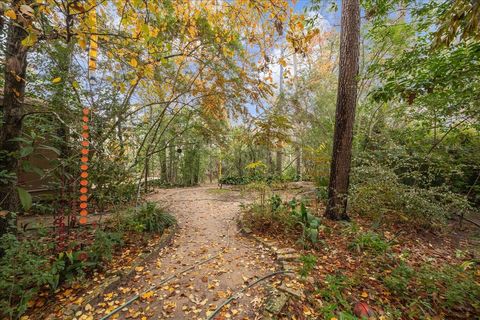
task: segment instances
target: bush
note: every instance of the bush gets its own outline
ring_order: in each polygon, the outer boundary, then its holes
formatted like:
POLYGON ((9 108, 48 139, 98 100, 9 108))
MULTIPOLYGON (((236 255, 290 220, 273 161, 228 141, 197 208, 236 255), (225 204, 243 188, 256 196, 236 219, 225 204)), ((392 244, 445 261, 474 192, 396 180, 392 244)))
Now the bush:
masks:
POLYGON ((47 285, 54 287, 58 282, 58 274, 51 267, 48 257, 43 255, 46 248, 33 241, 18 241, 14 235, 10 234, 6 234, 0 240, 0 247, 3 251, 4 255, 0 260, 0 315, 9 316, 14 319, 26 311, 28 303, 42 287, 47 285))
POLYGON ((95 232, 95 236, 94 241, 89 248, 89 254, 88 259, 96 265, 100 264, 101 262, 110 261, 113 257, 113 255, 115 248, 123 244, 122 233, 116 232, 106 232, 99 229, 95 232))
POLYGON ((386 217, 392 217, 399 220, 412 223, 424 228, 436 227, 442 227, 446 221, 452 214, 472 210, 465 197, 455 194, 440 186, 436 187, 422 188, 415 186, 408 186, 401 183, 399 178, 392 169, 388 169, 380 166, 371 165, 373 166, 363 166, 355 168, 353 175, 351 205, 351 209, 359 214, 371 217, 379 221, 386 217))
POLYGON ((298 236, 298 241, 304 246, 318 243, 318 233, 321 226, 320 218, 313 215, 303 202, 301 203, 294 199, 287 204, 284 204, 279 196, 274 194, 265 202, 262 197, 259 203, 254 203, 250 205, 244 215, 244 220, 250 228, 260 231, 281 232, 298 236))
POLYGON ((125 211, 113 219, 114 228, 124 231, 145 232, 150 232, 163 233, 165 229, 172 226, 176 223, 176 219, 171 215, 165 212, 163 208, 158 207, 156 203, 152 202, 146 202, 141 207, 125 211))
POLYGON ((76 280, 95 268, 102 266, 103 262, 111 260, 114 250, 122 241, 122 235, 118 233, 112 233, 100 230, 95 231, 92 243, 83 247, 75 241, 68 244, 65 250, 54 255, 51 250, 55 244, 44 239, 31 240, 27 239, 19 240, 14 234, 7 234, 0 238, 0 249, 5 253, 0 259, 0 316, 7 315, 12 318, 16 318, 25 312, 29 301, 34 299, 35 295, 43 288, 55 289, 62 283, 76 280))

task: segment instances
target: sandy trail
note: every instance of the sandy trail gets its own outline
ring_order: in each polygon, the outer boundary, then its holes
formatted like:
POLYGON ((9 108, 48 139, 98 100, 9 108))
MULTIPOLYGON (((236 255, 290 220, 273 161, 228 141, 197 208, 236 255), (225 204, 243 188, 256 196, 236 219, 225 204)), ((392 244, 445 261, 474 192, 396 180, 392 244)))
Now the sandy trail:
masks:
MULTIPOLYGON (((146 265, 137 269, 136 275, 129 281, 113 291, 105 295, 103 300, 95 308, 106 308, 119 305, 136 293, 140 292, 185 268, 220 253, 219 256, 176 279, 165 284, 158 290, 146 294, 138 301, 118 313, 118 319, 136 318, 141 319, 206 319, 209 313, 233 293, 254 280, 275 270, 276 266, 270 253, 253 241, 240 235, 236 225, 236 219, 240 211, 240 204, 249 200, 242 198, 238 192, 226 190, 218 190, 213 185, 193 188, 162 189, 148 199, 165 206, 178 220, 180 228, 172 245, 162 250, 157 257, 153 257, 146 265)), ((260 318, 259 311, 265 296, 264 287, 260 285, 247 291, 240 298, 226 308, 217 319, 251 319, 260 318)))

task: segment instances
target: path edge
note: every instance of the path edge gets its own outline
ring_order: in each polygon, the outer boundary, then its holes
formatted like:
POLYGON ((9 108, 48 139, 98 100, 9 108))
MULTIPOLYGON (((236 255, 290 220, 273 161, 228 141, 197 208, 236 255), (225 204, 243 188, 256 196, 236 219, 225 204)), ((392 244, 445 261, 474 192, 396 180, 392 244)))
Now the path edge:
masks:
POLYGON ((103 283, 99 285, 89 294, 84 298, 81 304, 71 306, 64 311, 64 315, 72 315, 79 311, 84 309, 87 305, 91 306, 99 302, 101 296, 106 292, 113 290, 120 285, 120 283, 127 281, 135 274, 135 268, 136 268, 144 264, 160 252, 159 251, 171 244, 175 235, 176 235, 179 229, 178 223, 175 223, 173 226, 165 230, 160 239, 156 247, 150 252, 140 254, 129 267, 121 271, 106 279, 103 283))

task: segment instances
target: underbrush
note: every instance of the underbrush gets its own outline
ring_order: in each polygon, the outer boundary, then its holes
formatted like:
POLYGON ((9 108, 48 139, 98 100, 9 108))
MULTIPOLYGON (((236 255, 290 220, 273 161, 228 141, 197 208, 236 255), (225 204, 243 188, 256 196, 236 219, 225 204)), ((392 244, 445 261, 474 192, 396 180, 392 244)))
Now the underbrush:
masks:
POLYGON ((156 203, 151 202, 147 202, 138 208, 129 209, 114 216, 111 221, 111 225, 113 229, 121 231, 150 232, 163 233, 164 230, 174 225, 176 221, 174 217, 166 212, 164 208, 158 207, 156 203))
POLYGON ((248 207, 243 216, 243 220, 247 227, 260 232, 282 233, 297 239, 298 243, 305 247, 314 246, 318 245, 318 235, 319 231, 322 227, 320 218, 312 214, 310 209, 306 206, 305 202, 294 199, 288 202, 283 202, 278 195, 274 194, 266 201, 261 200, 258 202, 254 203, 248 207))
POLYGON ((111 261, 114 252, 122 243, 122 234, 98 229, 92 233, 84 233, 77 238, 83 240, 66 239, 58 241, 66 242, 60 251, 58 244, 47 237, 28 237, 20 235, 7 234, 0 238, 0 247, 4 254, 0 261, 0 315, 15 318, 24 313, 38 292, 47 290, 52 291, 56 289, 63 283, 71 283, 83 277, 95 269, 102 268, 105 262, 111 261))
POLYGON ((250 183, 263 182, 268 184, 277 183, 281 183, 285 182, 296 181, 296 179, 290 175, 254 175, 238 176, 230 175, 228 176, 222 177, 219 181, 220 184, 231 185, 246 185, 250 183))
POLYGON ((448 219, 454 215, 474 210, 465 197, 454 193, 441 186, 433 187, 420 187, 416 185, 407 185, 401 182, 400 178, 393 170, 379 166, 364 166, 355 168, 352 178, 352 185, 350 206, 352 211, 372 219, 378 223, 391 219, 422 228, 431 228, 435 229, 444 227, 448 219))
MULTIPOLYGON (((355 306, 360 302, 378 318, 385 319, 476 319, 480 313, 480 261, 467 254, 458 255, 445 260, 431 255, 434 251, 437 255, 439 250, 420 248, 411 245, 415 240, 408 245, 404 241, 394 237, 388 241, 381 234, 364 228, 355 223, 351 223, 340 228, 336 234, 332 233, 325 237, 326 244, 319 255, 328 258, 322 268, 312 271, 313 278, 319 279, 312 288, 311 296, 321 301, 321 306, 316 308, 322 319, 358 319, 355 315, 355 306)), ((447 253, 451 249, 442 249, 447 253)))
POLYGON ((408 308, 407 315, 411 318, 432 316, 438 314, 440 309, 444 314, 451 314, 451 316, 460 315, 466 319, 480 314, 480 288, 478 270, 478 262, 469 262, 459 265, 448 265, 436 266, 431 264, 425 263, 417 267, 412 267, 400 261, 393 270, 388 270, 382 278, 382 282, 388 290, 408 308))
POLYGON ((0 250, 3 254, 0 260, 0 318, 5 317, 16 319, 22 315, 34 302, 36 297, 40 292, 44 296, 52 293, 60 286, 65 283, 70 285, 91 274, 96 270, 102 270, 113 257, 115 252, 122 246, 128 234, 148 232, 161 234, 167 228, 175 224, 175 219, 153 203, 147 202, 137 209, 129 209, 113 218, 107 229, 73 229, 68 234, 44 229, 34 234, 30 233, 7 234, 0 238, 0 250))

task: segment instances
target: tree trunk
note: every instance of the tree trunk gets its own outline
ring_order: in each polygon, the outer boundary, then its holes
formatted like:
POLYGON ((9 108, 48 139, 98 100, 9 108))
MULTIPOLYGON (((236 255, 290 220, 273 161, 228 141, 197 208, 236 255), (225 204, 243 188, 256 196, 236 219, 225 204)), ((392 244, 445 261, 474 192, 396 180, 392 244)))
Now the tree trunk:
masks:
POLYGON ((347 198, 348 192, 352 150, 353 129, 357 96, 357 78, 359 66, 360 15, 360 9, 359 0, 344 0, 342 4, 341 33, 340 48, 340 60, 336 112, 336 117, 329 187, 328 202, 326 212, 326 216, 331 219, 338 220, 348 220, 347 209, 347 198))
MULTIPOLYGON (((20 20, 10 24, 8 32, 5 56, 5 75, 3 109, 3 124, 0 136, 0 145, 2 153, 2 160, 0 168, 16 175, 18 170, 19 164, 17 154, 21 147, 18 141, 13 140, 21 135, 22 129, 23 103, 25 90, 26 80, 27 56, 28 48, 22 45, 22 40, 26 38, 27 34, 25 30, 29 22, 27 19, 20 20)), ((6 210, 16 212, 20 210, 18 197, 16 189, 17 183, 17 178, 16 177, 0 187, 0 207, 6 210)), ((12 7, 16 7, 19 1, 12 1, 12 7)))
POLYGON ((302 180, 301 171, 301 151, 299 146, 297 146, 295 147, 296 165, 296 179, 297 181, 301 181, 302 180))
MULTIPOLYGON (((284 90, 284 71, 283 64, 280 64, 279 81, 279 96, 278 103, 277 107, 280 114, 283 114, 284 105, 285 101, 284 90)), ((277 175, 281 177, 282 174, 283 150, 282 146, 279 146, 277 151, 276 154, 276 160, 275 171, 277 175)), ((285 48, 281 48, 281 58, 284 59, 284 54, 285 48)))
POLYGON ((164 143, 161 144, 164 145, 163 149, 160 153, 161 157, 160 158, 161 176, 161 179, 162 183, 166 183, 168 182, 167 169, 167 148, 164 143))
POLYGON ((278 149, 276 155, 276 174, 281 177, 282 173, 283 154, 283 153, 282 149, 278 149))
POLYGON ((148 192, 148 185, 149 167, 149 157, 145 158, 145 162, 144 179, 144 191, 146 195, 148 192))

